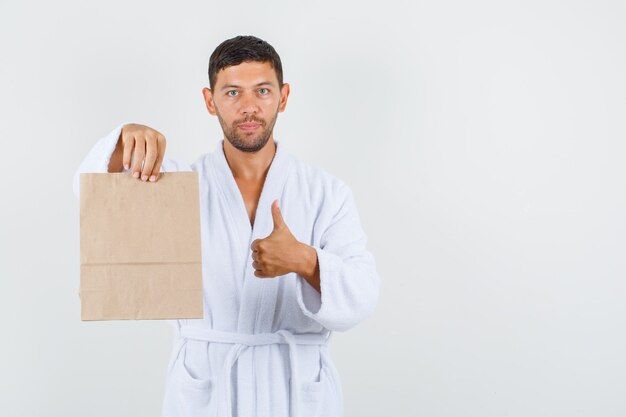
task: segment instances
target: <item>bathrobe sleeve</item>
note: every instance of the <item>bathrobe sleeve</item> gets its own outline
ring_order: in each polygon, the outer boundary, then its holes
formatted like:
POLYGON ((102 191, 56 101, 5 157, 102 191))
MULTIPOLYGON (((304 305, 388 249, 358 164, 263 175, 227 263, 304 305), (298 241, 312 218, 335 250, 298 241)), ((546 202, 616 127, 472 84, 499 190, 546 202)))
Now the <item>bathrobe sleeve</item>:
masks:
MULTIPOLYGON (((115 149, 124 125, 132 122, 125 122, 120 124, 104 137, 98 140, 82 161, 74 175, 73 180, 73 191, 78 200, 80 198, 80 173, 107 173, 110 160, 115 149)), ((192 170, 190 166, 164 157, 161 167, 160 172, 167 172, 190 171, 192 170)), ((122 172, 129 172, 132 170, 123 168, 122 172)))
POLYGON ((301 276, 297 274, 296 287, 297 301, 303 313, 318 322, 326 328, 335 331, 346 331, 368 317, 373 311, 378 301, 380 281, 373 256, 366 248, 367 239, 360 223, 360 218, 356 208, 352 191, 342 182, 336 197, 325 201, 333 201, 330 215, 320 239, 319 245, 311 245, 317 252, 319 265, 321 294, 309 285, 301 276))

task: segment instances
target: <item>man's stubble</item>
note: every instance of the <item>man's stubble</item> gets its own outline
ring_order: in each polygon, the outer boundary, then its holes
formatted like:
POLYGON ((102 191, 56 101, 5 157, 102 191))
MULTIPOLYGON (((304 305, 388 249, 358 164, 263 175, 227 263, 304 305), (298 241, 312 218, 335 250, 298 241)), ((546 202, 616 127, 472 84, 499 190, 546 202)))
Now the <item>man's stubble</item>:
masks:
POLYGON ((244 120, 235 121, 231 127, 227 125, 221 116, 217 106, 215 106, 216 114, 225 136, 232 146, 243 152, 253 153, 258 151, 264 147, 272 134, 273 129, 277 119, 278 107, 268 126, 266 126, 265 120, 257 118, 253 116, 246 117, 244 120), (249 122, 255 122, 260 124, 261 131, 259 135, 256 130, 253 134, 249 134, 242 130, 238 135, 238 124, 247 123, 249 122), (257 138, 252 141, 248 138, 258 134, 257 138))

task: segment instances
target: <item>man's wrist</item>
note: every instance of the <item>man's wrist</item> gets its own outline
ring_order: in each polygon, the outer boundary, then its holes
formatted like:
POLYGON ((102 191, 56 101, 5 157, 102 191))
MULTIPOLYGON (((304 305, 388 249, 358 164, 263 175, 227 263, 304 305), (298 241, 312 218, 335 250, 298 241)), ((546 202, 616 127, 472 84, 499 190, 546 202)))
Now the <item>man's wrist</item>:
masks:
POLYGON ((313 247, 300 242, 299 244, 302 255, 298 257, 301 261, 298 266, 295 272, 300 275, 314 288, 320 292, 319 264, 317 252, 313 247))

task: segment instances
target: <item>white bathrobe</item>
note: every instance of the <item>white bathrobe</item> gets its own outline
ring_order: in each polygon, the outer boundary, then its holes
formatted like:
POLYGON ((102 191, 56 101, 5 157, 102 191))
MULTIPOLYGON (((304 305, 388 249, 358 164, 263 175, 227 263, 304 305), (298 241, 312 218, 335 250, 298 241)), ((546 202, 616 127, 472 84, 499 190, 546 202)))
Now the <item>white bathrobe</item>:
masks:
MULTIPOLYGON (((200 189, 202 264, 204 296, 204 319, 168 320, 174 329, 173 348, 168 366, 162 417, 286 417, 343 416, 343 397, 339 375, 329 353, 328 342, 332 331, 346 331, 369 316, 377 304, 380 281, 372 254, 366 248, 366 239, 350 188, 340 180, 323 170, 299 160, 286 149, 284 143, 275 140, 277 148, 263 187, 252 228, 240 191, 224 156, 223 139, 212 153, 201 155, 191 166, 165 158, 161 172, 194 171, 199 173, 200 189), (297 240, 315 248, 319 260, 321 295, 298 274, 292 273, 273 278, 259 278, 254 275, 250 246, 254 239, 267 237, 274 229, 270 203, 277 198, 286 224, 297 240)), ((85 158, 74 176, 74 193, 79 196, 79 172, 105 172, 124 122, 105 137, 99 140, 85 158)))

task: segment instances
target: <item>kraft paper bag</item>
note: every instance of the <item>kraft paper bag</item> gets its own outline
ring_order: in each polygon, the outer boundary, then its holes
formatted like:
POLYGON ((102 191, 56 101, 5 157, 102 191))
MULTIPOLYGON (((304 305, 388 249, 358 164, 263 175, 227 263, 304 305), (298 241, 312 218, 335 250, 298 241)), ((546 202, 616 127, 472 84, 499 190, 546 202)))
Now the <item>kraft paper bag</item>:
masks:
POLYGON ((80 284, 81 320, 164 319, 188 319, 203 318, 199 190, 198 172, 184 172, 162 173, 156 182, 142 181, 133 177, 129 172, 117 173, 80 173, 80 284))

